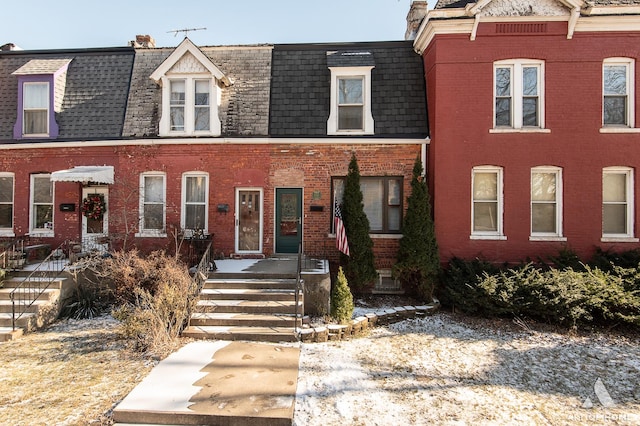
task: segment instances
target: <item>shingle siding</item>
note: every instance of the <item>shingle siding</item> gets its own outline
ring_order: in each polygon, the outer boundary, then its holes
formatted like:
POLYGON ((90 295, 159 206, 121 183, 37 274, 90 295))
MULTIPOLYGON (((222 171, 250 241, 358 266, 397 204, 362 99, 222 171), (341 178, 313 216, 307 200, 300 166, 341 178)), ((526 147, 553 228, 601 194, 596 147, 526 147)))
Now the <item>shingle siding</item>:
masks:
POLYGON ((327 136, 327 123, 330 107, 330 73, 327 63, 327 52, 336 51, 362 51, 371 52, 376 66, 372 71, 372 112, 375 123, 375 136, 388 136, 423 137, 428 134, 424 78, 421 58, 413 51, 411 42, 388 42, 386 43, 361 43, 350 45, 333 44, 321 45, 275 45, 273 54, 270 134, 274 137, 316 137, 327 136))

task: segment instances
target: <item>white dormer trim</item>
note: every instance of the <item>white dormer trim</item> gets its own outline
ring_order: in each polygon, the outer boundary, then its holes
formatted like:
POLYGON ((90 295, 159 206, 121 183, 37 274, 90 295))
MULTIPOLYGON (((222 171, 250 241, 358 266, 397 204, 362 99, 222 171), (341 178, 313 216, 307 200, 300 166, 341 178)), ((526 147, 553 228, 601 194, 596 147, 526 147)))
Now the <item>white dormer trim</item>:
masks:
POLYGON ((156 83, 160 83, 161 78, 167 74, 180 60, 187 52, 191 53, 208 71, 211 75, 221 82, 226 86, 230 86, 231 82, 224 74, 198 47, 193 44, 190 39, 185 38, 181 43, 150 76, 156 83))
POLYGON ((327 123, 327 135, 369 135, 374 134, 374 120, 372 115, 371 76, 371 72, 374 66, 356 66, 354 67, 329 67, 331 74, 331 87, 330 114, 327 123), (363 121, 361 129, 348 130, 339 128, 338 121, 338 81, 342 78, 348 78, 351 77, 361 77, 363 80, 363 121))

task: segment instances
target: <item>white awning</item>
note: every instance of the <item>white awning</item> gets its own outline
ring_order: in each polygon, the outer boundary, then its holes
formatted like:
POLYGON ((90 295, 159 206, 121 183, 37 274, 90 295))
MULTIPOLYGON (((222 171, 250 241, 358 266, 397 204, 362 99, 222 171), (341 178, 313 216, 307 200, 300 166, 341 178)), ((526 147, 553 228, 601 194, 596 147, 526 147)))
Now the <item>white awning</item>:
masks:
POLYGON ((94 183, 114 184, 114 170, 113 166, 76 166, 71 169, 56 171, 51 174, 50 180, 56 182, 71 182, 94 183))

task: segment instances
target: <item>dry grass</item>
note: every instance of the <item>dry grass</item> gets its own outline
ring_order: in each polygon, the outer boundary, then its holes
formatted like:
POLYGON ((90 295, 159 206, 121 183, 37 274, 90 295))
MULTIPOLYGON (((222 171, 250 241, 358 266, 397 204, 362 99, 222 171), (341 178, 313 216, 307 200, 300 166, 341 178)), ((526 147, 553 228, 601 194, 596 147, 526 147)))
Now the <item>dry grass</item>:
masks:
POLYGON ((17 340, 0 344, 0 363, 3 367, 0 373, 0 423, 10 425, 112 425, 111 411, 147 374, 157 361, 131 350, 117 332, 118 323, 110 317, 100 317, 92 320, 66 320, 57 323, 47 330, 27 335, 17 340))

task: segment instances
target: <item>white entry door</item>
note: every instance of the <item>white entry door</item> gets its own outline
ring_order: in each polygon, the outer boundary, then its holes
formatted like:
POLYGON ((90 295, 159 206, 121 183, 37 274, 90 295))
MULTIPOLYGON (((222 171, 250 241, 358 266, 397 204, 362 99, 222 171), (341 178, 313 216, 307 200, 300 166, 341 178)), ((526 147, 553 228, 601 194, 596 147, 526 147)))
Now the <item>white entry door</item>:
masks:
POLYGON ((108 216, 109 212, 108 193, 108 187, 84 187, 82 191, 82 203, 80 207, 82 219, 82 245, 83 251, 89 251, 96 250, 102 252, 108 250, 108 216))

